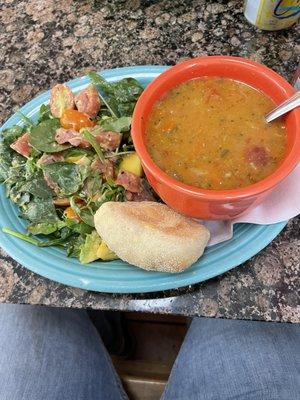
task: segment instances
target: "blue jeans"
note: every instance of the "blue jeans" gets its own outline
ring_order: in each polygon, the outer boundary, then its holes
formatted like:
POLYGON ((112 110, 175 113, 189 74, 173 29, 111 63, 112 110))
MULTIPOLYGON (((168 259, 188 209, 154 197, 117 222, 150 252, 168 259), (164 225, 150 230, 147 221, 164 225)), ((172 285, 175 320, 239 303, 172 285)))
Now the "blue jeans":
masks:
MULTIPOLYGON (((112 400, 127 399, 115 370, 97 332, 85 311, 28 306, 0 304, 0 400, 112 400)), ((198 318, 193 320, 172 371, 163 399, 169 400, 300 400, 300 325, 294 325, 198 318)))

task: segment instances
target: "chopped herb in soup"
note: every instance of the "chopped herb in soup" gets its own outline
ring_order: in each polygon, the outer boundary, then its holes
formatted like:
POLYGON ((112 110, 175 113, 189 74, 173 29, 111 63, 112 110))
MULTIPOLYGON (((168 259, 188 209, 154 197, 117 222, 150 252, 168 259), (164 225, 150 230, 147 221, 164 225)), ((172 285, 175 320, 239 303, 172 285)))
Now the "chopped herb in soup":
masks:
POLYGON ((286 147, 286 134, 285 127, 282 121, 277 121, 267 124, 264 119, 264 115, 274 107, 273 102, 261 92, 242 83, 228 78, 209 77, 189 81, 175 87, 156 103, 150 113, 146 128, 146 139, 147 147, 155 163, 170 176, 189 185, 207 189, 219 190, 241 188, 262 180, 273 172, 283 160, 286 147))

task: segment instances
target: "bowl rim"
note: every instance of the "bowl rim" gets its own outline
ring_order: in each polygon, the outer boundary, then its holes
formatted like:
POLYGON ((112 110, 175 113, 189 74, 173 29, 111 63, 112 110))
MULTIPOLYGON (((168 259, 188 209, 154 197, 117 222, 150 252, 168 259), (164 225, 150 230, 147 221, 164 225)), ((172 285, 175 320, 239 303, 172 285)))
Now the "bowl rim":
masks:
MULTIPOLYGON (((261 64, 246 58, 231 56, 203 56, 187 60, 179 63, 165 71, 156 78, 145 88, 138 101, 135 107, 132 118, 131 131, 133 142, 135 149, 140 158, 143 165, 159 182, 171 187, 176 190, 198 198, 214 201, 227 200, 225 201, 236 200, 262 193, 271 189, 286 177, 296 166, 300 159, 300 127, 292 147, 278 168, 271 174, 265 178, 251 185, 242 188, 222 190, 201 189, 181 182, 170 176, 156 165, 149 154, 143 139, 142 128, 143 113, 150 95, 160 87, 166 81, 181 72, 199 64, 213 64, 217 63, 230 64, 240 68, 255 67, 258 73, 262 74, 271 81, 276 81, 278 88, 285 91, 284 96, 287 98, 295 93, 295 89, 281 76, 271 69, 261 64)), ((294 109, 287 118, 294 117, 296 126, 300 126, 300 109, 294 109)))

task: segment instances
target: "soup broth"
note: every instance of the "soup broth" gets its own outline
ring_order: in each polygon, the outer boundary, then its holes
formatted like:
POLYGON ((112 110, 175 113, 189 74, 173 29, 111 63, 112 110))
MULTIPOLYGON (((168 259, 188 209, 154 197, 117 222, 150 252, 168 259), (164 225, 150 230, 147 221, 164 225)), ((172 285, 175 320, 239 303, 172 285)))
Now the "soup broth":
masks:
POLYGON ((228 78, 210 77, 204 77, 186 82, 175 87, 156 103, 150 113, 146 127, 146 144, 151 157, 158 166, 169 175, 186 184, 205 189, 221 190, 241 188, 257 182, 268 176, 277 168, 284 158, 286 147, 286 131, 283 122, 279 120, 268 124, 264 119, 264 115, 274 107, 273 102, 261 92, 240 82, 228 78))

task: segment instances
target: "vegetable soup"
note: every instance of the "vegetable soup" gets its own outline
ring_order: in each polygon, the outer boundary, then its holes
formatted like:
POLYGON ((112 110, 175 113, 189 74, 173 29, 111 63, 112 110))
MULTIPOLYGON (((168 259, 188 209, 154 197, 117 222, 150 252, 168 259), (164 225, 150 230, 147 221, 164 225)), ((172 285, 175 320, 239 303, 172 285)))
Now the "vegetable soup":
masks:
POLYGON ((260 181, 275 171, 284 158, 286 149, 286 131, 282 120, 276 121, 269 124, 265 122, 264 115, 274 107, 273 102, 261 92, 245 84, 228 78, 214 77, 204 77, 186 82, 175 87, 156 103, 150 113, 146 127, 146 142, 149 153, 156 164, 169 175, 186 184, 205 189, 221 190, 241 188, 260 181))

